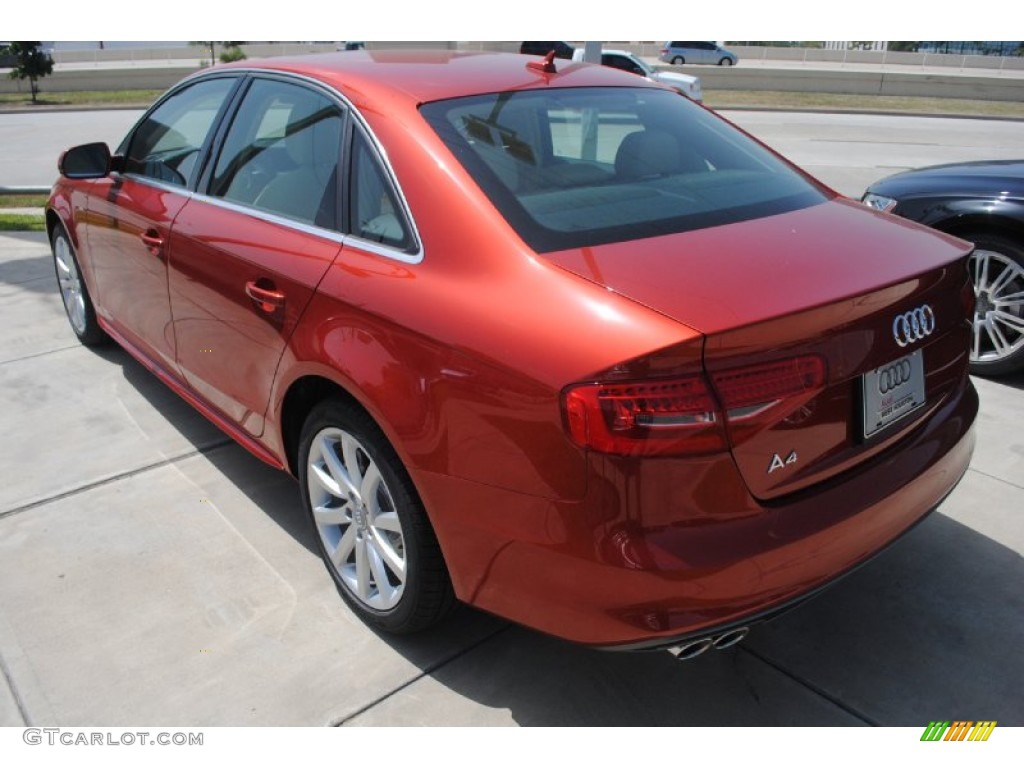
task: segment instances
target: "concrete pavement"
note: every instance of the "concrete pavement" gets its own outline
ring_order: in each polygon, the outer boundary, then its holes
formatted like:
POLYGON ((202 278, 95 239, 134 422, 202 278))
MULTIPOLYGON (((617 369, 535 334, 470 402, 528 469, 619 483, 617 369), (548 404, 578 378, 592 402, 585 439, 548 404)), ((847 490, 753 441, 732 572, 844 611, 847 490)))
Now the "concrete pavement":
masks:
POLYGON ((315 554, 293 480, 262 465, 228 440, 118 348, 95 352, 77 345, 66 325, 42 234, 0 235, 0 402, 0 462, 6 477, 0 501, 0 725, 428 724, 920 725, 933 716, 996 719, 1003 725, 1024 725, 1024 703, 1018 695, 1024 664, 1016 650, 1024 639, 1024 525, 1024 418, 1021 414, 1024 378, 977 382, 982 398, 978 448, 968 477, 938 512, 876 560, 813 602, 754 631, 744 645, 683 664, 664 654, 611 654, 575 647, 466 609, 426 636, 399 639, 377 636, 346 611, 315 554))
MULTIPOLYGON (((486 724, 557 725, 926 725, 930 719, 995 719, 1002 725, 1024 725, 1024 662, 1017 650, 1024 640, 1024 376, 977 382, 982 402, 975 458, 965 480, 938 512, 875 560, 812 602, 755 630, 743 645, 681 664, 665 654, 613 654, 576 647, 465 609, 428 635, 401 639, 379 636, 351 617, 318 559, 293 480, 249 457, 117 347, 95 352, 78 345, 66 323, 43 234, 4 233, 0 235, 0 455, 5 483, 0 484, 0 725, 486 724)), ((738 113, 731 116, 850 195, 887 171, 886 164, 998 150, 1021 155, 1019 142, 990 123, 877 122, 862 115, 817 121, 815 116, 738 113)), ((0 155, 0 184, 13 161, 0 155)))

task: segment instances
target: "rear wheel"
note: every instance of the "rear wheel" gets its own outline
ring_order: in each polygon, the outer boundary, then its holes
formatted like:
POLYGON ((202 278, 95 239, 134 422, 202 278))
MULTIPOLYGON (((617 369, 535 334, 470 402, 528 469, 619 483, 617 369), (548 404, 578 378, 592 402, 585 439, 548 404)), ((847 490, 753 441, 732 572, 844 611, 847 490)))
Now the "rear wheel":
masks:
POLYGON ((957 235, 976 244, 975 250, 970 257, 969 266, 975 289, 976 305, 973 321, 973 337, 970 360, 972 373, 983 376, 1000 375, 1024 369, 1024 245, 1001 236, 978 233, 964 233, 957 235))
POLYGON ((82 344, 90 346, 102 344, 109 338, 99 325, 95 315, 95 311, 70 240, 62 225, 58 224, 54 229, 51 238, 51 247, 56 275, 67 317, 74 332, 82 344))
POLYGON ((674 65, 681 65, 685 64, 685 59, 681 56, 676 56, 672 58, 671 63, 674 65))
POLYGON ((364 621, 389 632, 409 633, 424 629, 442 619, 454 605, 454 595, 440 548, 412 482, 397 455, 375 423, 363 411, 338 399, 317 404, 307 419, 300 438, 299 468, 302 497, 316 532, 322 558, 344 599, 364 621))

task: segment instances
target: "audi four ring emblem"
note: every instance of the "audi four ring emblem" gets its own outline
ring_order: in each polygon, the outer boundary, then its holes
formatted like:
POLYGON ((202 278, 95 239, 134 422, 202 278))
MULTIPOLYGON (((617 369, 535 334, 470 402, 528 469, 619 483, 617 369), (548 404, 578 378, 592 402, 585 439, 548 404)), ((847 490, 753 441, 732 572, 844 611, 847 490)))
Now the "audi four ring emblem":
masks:
POLYGON ((926 304, 913 310, 900 315, 894 319, 892 328, 895 341, 901 347, 905 347, 928 336, 934 331, 936 324, 934 312, 930 306, 926 304))
POLYGON ((912 368, 909 360, 904 359, 888 366, 878 371, 878 392, 883 395, 910 381, 912 368))

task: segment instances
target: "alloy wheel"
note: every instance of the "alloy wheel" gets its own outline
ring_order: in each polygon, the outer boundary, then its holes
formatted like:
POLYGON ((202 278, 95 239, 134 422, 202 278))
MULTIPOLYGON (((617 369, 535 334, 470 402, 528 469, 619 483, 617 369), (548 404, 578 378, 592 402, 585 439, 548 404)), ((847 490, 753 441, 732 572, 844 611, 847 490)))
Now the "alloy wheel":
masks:
POLYGON ((389 611, 397 606, 405 590, 407 563, 405 537, 393 496, 378 466, 362 443, 347 431, 333 426, 319 431, 312 440, 307 461, 307 485, 314 522, 330 564, 350 596, 363 605, 376 611, 389 611))
POLYGON ((85 298, 80 277, 70 245, 64 235, 60 234, 54 240, 54 257, 58 281, 68 318, 75 332, 80 336, 85 335, 87 324, 85 298))
POLYGON ((1004 361, 1024 349, 1024 268, 1015 260, 999 252, 979 248, 974 251, 970 259, 970 269, 975 288, 976 306, 973 320, 972 363, 983 363, 1004 361))

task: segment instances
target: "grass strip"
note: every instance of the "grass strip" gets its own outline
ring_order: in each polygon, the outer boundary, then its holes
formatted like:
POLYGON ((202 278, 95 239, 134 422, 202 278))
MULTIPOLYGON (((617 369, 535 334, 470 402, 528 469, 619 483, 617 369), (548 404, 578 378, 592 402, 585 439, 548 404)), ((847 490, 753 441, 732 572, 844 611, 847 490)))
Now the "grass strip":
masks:
POLYGON ((0 195, 0 209, 7 208, 23 208, 34 207, 43 208, 48 200, 47 195, 0 195))
POLYGON ((45 231, 45 223, 43 215, 19 214, 8 214, 0 213, 0 232, 21 231, 41 232, 45 231))

